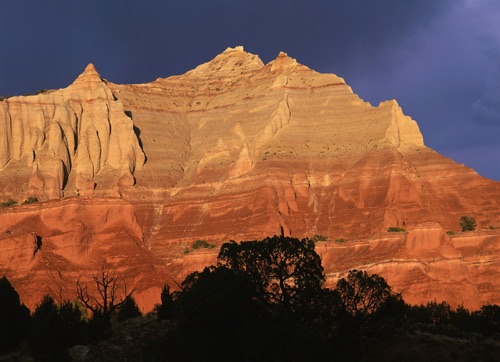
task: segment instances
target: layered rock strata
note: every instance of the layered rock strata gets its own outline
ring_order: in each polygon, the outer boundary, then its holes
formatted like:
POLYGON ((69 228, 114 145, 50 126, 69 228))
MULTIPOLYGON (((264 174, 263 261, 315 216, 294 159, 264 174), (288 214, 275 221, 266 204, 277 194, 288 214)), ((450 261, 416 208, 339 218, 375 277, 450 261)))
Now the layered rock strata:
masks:
MULTIPOLYGON (((63 293, 71 295, 71 283, 81 269, 87 276, 102 263, 117 266, 142 291, 159 289, 164 281, 174 286, 188 273, 215 261, 217 250, 190 251, 190 245, 199 238, 217 245, 229 240, 261 239, 269 235, 282 234, 301 238, 321 235, 332 241, 320 244, 330 284, 350 268, 361 267, 380 273, 414 303, 440 298, 476 307, 485 301, 499 303, 499 291, 490 282, 500 280, 498 252, 499 235, 494 228, 500 226, 500 184, 485 178, 426 147, 416 122, 405 115, 394 99, 375 106, 361 100, 339 76, 315 72, 283 53, 268 64, 239 47, 230 48, 210 61, 182 75, 159 79, 146 84, 116 84, 102 80, 92 64, 67 88, 28 97, 14 97, 0 102, 0 197, 21 201, 29 196, 52 201, 34 206, 18 206, 0 211, 1 241, 18 255, 3 260, 1 272, 6 273, 27 296, 30 286, 23 288, 24 280, 44 280, 38 271, 67 278, 63 293), (86 235, 91 235, 93 252, 104 257, 87 260, 84 268, 77 253, 62 254, 65 262, 54 263, 58 249, 84 247, 86 235), (452 237, 444 232, 452 230, 458 232, 458 221, 461 215, 475 216, 480 232, 452 237), (22 246, 33 232, 47 241, 30 261, 22 246), (58 228, 34 220, 57 207, 61 221, 50 219, 58 228), (106 218, 92 216, 95 205, 110 212, 106 218), (386 234, 389 226, 404 227, 409 233, 386 234), (34 225, 21 236, 12 231, 23 225, 34 225), (140 256, 132 259, 120 254, 124 244, 128 253, 140 256), (120 219, 120 208, 132 216, 120 219), (341 237, 346 243, 333 242, 341 237), (80 223, 93 225, 80 228, 80 223)), ((148 307, 155 303, 144 299, 141 303, 148 307)))
POLYGON ((26 195, 35 196, 41 199, 51 199, 77 195, 91 196, 96 190, 98 195, 118 195, 120 186, 133 186, 135 182, 133 173, 144 164, 145 156, 139 144, 132 120, 125 113, 121 102, 114 97, 110 89, 91 63, 80 76, 66 89, 45 92, 36 96, 20 97, 13 97, 0 102, 0 178, 2 182, 0 193, 5 196, 10 195, 15 197, 26 195))

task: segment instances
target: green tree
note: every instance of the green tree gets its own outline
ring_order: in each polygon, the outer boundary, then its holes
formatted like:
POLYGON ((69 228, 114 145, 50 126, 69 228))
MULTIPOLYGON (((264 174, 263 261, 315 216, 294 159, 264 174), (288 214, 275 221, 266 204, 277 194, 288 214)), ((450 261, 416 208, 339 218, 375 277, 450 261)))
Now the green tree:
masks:
POLYGON ((30 318, 30 310, 23 304, 21 304, 19 295, 15 289, 4 275, 0 280, 0 354, 15 349, 27 334, 30 318))
POLYGON ((82 319, 82 315, 78 306, 68 301, 59 306, 54 302, 53 298, 49 296, 45 296, 42 301, 36 308, 33 314, 28 339, 28 347, 31 354, 37 361, 70 361, 71 359, 68 353, 70 347, 83 341, 85 324, 82 319))
POLYGON ((315 251, 315 246, 313 240, 278 236, 258 241, 245 241, 238 244, 233 241, 223 244, 218 257, 219 265, 224 266, 239 273, 244 273, 253 284, 257 296, 262 302, 281 306, 285 309, 293 311, 299 309, 310 307, 314 300, 321 292, 325 278, 319 255, 315 251))
POLYGON ((467 216, 463 216, 460 218, 459 225, 461 228, 462 232, 469 231, 474 231, 476 228, 476 221, 473 217, 467 216))

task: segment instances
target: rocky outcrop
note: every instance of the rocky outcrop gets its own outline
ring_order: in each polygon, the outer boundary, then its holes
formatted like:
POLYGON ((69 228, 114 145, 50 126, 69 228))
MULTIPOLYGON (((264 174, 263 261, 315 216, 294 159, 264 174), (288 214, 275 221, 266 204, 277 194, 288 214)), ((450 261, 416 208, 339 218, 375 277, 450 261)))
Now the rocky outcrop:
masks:
POLYGON ((99 195, 117 195, 117 190, 112 187, 130 186, 134 184, 133 172, 144 164, 145 157, 140 145, 131 120, 125 113, 121 102, 114 97, 110 89, 91 63, 69 88, 27 97, 13 97, 0 102, 0 128, 3 132, 0 138, 0 158, 1 178, 11 185, 0 190, 0 194, 28 195, 46 199, 60 198, 64 195, 93 195, 96 190, 99 195), (11 177, 22 169, 20 177, 11 177), (26 168, 32 172, 28 178, 26 168))
POLYGON ((415 227, 412 231, 405 233, 384 233, 368 240, 347 240, 341 243, 333 242, 318 243, 317 250, 322 257, 329 284, 333 286, 338 279, 346 275, 349 269, 356 268, 383 275, 394 290, 401 293, 406 302, 414 304, 424 303, 435 300, 439 302, 445 301, 455 308, 461 304, 471 309, 477 309, 486 304, 500 304, 500 287, 494 281, 500 278, 498 263, 500 252, 494 245, 498 243, 500 230, 460 233, 449 235, 436 223, 425 223, 415 227))
POLYGON ((161 78, 146 84, 116 84, 103 80, 91 64, 68 88, 28 97, 14 97, 0 102, 0 198, 20 201, 33 194, 42 200, 59 199, 38 205, 21 206, 0 210, 1 240, 3 270, 25 297, 35 284, 49 281, 44 275, 68 275, 63 289, 69 293, 80 270, 88 276, 103 262, 110 263, 128 275, 131 287, 137 286, 140 305, 152 307, 165 281, 173 287, 189 273, 215 261, 217 249, 190 252, 190 244, 201 238, 217 245, 229 240, 261 239, 278 233, 303 238, 321 234, 332 241, 319 244, 331 284, 350 268, 361 267, 381 274, 412 303, 441 298, 475 307, 486 301, 497 303, 498 292, 491 284, 500 272, 497 255, 500 221, 500 183, 487 179, 426 147, 416 121, 405 115, 394 99, 375 106, 361 100, 341 78, 333 74, 320 74, 282 53, 266 65, 258 57, 236 46, 183 75, 161 78), (461 215, 475 216, 480 231, 466 235, 458 234, 458 221, 461 215), (5 233, 18 225, 40 225, 40 231, 28 229, 23 233, 5 233), (34 258, 32 231, 43 237, 44 243, 34 258), (389 226, 405 227, 407 234, 386 234, 389 226), (88 259, 79 251, 90 248, 100 261, 88 259), (454 237, 445 231, 457 231, 454 237), (346 243, 333 242, 342 238, 346 243))

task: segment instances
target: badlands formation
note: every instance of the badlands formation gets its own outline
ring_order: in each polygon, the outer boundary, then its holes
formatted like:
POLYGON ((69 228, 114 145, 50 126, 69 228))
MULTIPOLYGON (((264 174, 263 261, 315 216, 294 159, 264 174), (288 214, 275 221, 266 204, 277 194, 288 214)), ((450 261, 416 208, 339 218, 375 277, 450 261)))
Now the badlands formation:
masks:
POLYGON ((500 303, 500 183, 487 179, 426 147, 416 122, 404 114, 395 100, 385 101, 375 107, 359 98, 340 76, 317 73, 283 53, 266 65, 256 56, 236 47, 184 74, 141 84, 121 85, 104 80, 91 64, 69 87, 32 96, 13 97, 0 101, 0 201, 11 199, 21 202, 32 195, 40 202, 0 209, 0 275, 6 275, 31 309, 48 293, 60 299, 74 299, 76 279, 88 280, 102 267, 115 269, 135 291, 135 298, 145 311, 159 301, 160 290, 165 282, 175 288, 187 274, 215 262, 219 248, 188 251, 194 241, 201 239, 218 246, 229 240, 254 240, 277 234, 301 238, 320 235, 328 240, 316 242, 330 286, 353 267, 381 274, 408 303, 423 303, 434 299, 474 309, 486 303, 500 303), (457 224, 462 215, 475 216, 479 231, 462 233, 457 224), (387 227, 403 227, 408 232, 388 233, 387 227))

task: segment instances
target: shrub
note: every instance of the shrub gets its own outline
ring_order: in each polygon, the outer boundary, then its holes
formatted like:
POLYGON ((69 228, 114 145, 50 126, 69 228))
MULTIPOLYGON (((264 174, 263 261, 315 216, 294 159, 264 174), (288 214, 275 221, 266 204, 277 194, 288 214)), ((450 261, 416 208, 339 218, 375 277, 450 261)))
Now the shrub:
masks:
POLYGON ((345 241, 345 239, 343 238, 339 238, 334 241, 337 243, 344 243, 345 241))
POLYGON ((38 202, 38 199, 35 197, 31 196, 29 197, 25 200, 24 200, 22 204, 24 205, 26 204, 30 204, 38 202))
POLYGON ((196 250, 197 249, 203 248, 207 248, 209 247, 209 243, 204 240, 195 240, 192 245, 192 249, 196 250))
POLYGON ((489 229, 494 230, 495 228, 492 224, 491 226, 490 224, 489 229))
POLYGON ((449 235, 453 235, 456 233, 454 231, 450 230, 446 231, 446 234, 449 235))
POLYGON ((317 234, 313 236, 312 239, 314 242, 321 241, 327 241, 328 239, 328 238, 322 235, 317 234))
POLYGON ((11 199, 8 200, 4 202, 1 202, 0 205, 1 208, 5 207, 9 207, 13 205, 17 204, 17 202, 11 199))
POLYGON ((202 248, 206 248, 211 249, 215 247, 215 245, 211 244, 204 240, 197 240, 193 242, 192 246, 191 246, 193 250, 201 249, 202 248))
POLYGON ((390 227, 386 230, 389 232, 405 232, 407 231, 403 228, 399 227, 390 227))
POLYGON ((470 231, 474 231, 476 227, 477 226, 476 221, 473 217, 467 216, 463 216, 460 218, 459 225, 463 231, 461 232, 470 231))

